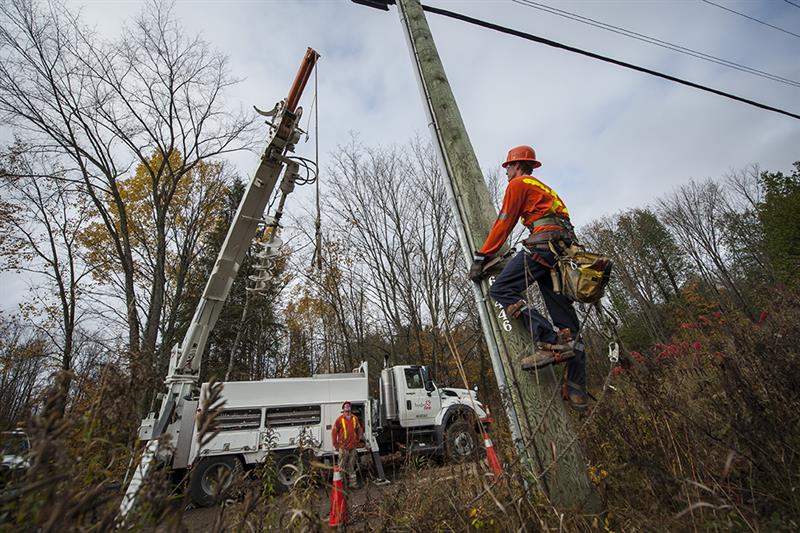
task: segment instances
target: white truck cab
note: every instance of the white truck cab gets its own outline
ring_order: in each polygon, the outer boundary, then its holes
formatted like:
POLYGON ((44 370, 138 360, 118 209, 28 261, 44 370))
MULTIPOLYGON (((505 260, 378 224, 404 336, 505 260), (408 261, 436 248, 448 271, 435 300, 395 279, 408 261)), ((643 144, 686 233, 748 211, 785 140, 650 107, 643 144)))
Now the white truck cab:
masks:
POLYGON ((0 488, 4 486, 11 481, 18 481, 30 466, 30 456, 31 448, 30 441, 27 434, 24 431, 18 430, 6 431, 0 433, 0 454, 2 460, 0 463, 0 488))
POLYGON ((454 461, 466 460, 478 454, 481 426, 491 422, 488 410, 477 398, 477 392, 459 388, 439 387, 432 379, 427 366, 401 365, 383 368, 379 382, 380 404, 379 443, 388 448, 404 447, 413 452, 426 452, 435 453, 454 461))

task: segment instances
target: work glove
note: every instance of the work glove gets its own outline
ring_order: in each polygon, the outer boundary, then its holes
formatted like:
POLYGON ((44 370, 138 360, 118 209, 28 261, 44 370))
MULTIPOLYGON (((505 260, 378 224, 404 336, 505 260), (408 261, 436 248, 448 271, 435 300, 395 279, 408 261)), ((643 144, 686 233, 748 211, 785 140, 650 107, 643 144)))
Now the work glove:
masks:
POLYGON ((469 271, 469 278, 473 281, 480 281, 483 276, 483 270, 488 258, 486 255, 479 252, 475 252, 472 264, 469 271))

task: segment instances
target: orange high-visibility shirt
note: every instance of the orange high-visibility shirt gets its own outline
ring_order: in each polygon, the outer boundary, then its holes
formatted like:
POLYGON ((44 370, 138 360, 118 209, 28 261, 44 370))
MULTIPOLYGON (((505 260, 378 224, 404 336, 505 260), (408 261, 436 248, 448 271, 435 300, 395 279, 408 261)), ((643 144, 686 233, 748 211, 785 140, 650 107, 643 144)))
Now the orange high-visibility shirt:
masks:
POLYGON ((332 428, 332 441, 335 448, 344 448, 348 450, 358 448, 360 442, 362 438, 363 430, 356 416, 352 414, 349 422, 344 415, 340 415, 336 420, 332 428))
MULTIPOLYGON (((501 210, 483 246, 478 252, 489 256, 494 255, 500 248, 508 237, 519 219, 524 225, 529 226, 536 220, 551 215, 556 215, 569 220, 569 214, 566 206, 555 191, 533 176, 519 176, 509 181, 506 189, 501 210)), ((531 230, 535 233, 548 230, 559 229, 559 226, 545 225, 531 230)))

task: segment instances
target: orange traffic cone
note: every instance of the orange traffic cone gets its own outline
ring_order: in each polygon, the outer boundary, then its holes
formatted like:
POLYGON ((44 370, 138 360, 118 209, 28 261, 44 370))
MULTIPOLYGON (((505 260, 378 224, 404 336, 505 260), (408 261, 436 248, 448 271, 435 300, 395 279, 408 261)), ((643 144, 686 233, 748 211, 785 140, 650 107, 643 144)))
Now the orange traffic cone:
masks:
POLYGON ((329 526, 333 527, 337 527, 346 523, 348 518, 345 495, 343 488, 342 474, 339 465, 334 465, 333 482, 331 497, 331 509, 329 519, 329 526))
POLYGON ((486 434, 484 438, 484 442, 485 446, 488 464, 491 471, 494 476, 499 477, 502 473, 502 468, 493 446, 493 444, 488 434, 486 434))

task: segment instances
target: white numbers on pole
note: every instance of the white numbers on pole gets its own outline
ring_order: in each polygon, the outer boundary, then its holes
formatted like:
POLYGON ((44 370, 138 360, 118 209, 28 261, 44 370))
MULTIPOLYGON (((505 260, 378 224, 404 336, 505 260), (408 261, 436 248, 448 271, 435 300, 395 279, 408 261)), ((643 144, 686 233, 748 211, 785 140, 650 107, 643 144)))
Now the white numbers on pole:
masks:
MULTIPOLYGON (((501 326, 504 331, 509 332, 513 329, 512 325, 508 318, 505 310, 502 305, 495 301, 494 306, 501 311, 497 312, 497 317, 501 324, 501 326)), ((488 284, 490 288, 495 280, 495 276, 490 276, 488 279, 488 284)))

